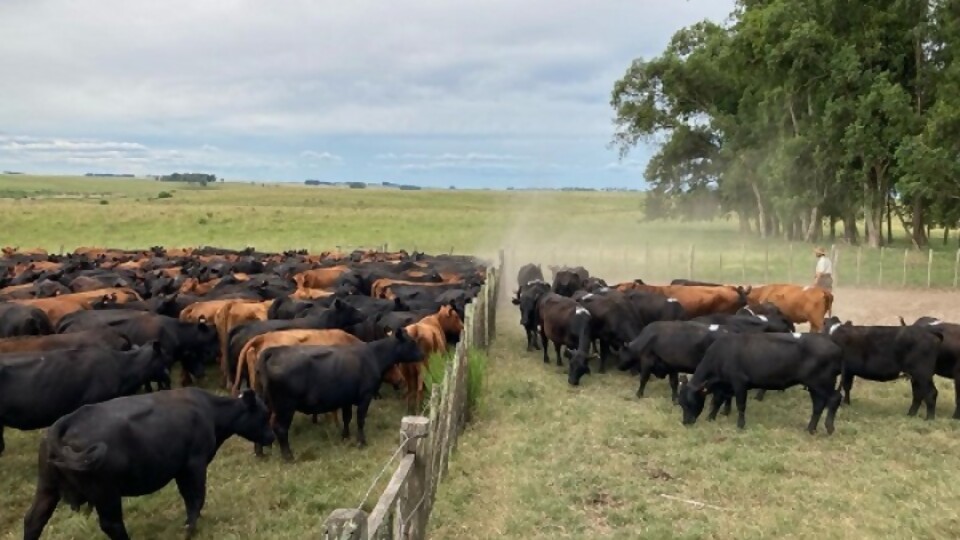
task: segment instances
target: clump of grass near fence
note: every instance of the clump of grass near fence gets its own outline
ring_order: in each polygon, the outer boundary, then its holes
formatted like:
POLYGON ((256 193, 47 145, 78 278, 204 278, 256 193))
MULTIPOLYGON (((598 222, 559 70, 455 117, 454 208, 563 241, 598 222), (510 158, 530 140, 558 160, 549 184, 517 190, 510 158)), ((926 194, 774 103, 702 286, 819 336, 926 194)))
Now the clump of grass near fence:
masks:
MULTIPOLYGON (((481 350, 471 348, 467 355, 467 414, 469 419, 480 404, 480 397, 488 363, 487 355, 481 350)), ((434 354, 430 358, 427 366, 423 373, 425 390, 424 409, 428 408, 430 395, 435 387, 439 388, 442 384, 446 372, 453 358, 434 354)))

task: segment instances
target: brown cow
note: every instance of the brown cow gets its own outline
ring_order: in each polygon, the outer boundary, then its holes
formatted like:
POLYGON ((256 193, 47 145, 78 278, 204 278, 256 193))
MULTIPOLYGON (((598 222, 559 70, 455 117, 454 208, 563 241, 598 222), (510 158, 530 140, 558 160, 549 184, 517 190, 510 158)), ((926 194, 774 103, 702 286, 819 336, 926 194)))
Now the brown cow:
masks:
POLYGON ((617 285, 616 289, 620 291, 634 290, 659 294, 667 297, 676 299, 684 309, 689 318, 721 313, 734 313, 747 304, 751 288, 746 290, 738 286, 719 286, 715 287, 672 285, 662 286, 648 285, 639 280, 617 285))
POLYGON ((769 302, 777 306, 788 320, 796 324, 810 322, 811 332, 820 332, 825 318, 832 313, 833 296, 831 292, 816 286, 802 286, 790 284, 773 284, 754 287, 748 294, 748 298, 751 305, 769 302))
POLYGON ((371 287, 371 297, 392 300, 396 297, 390 289, 396 285, 411 285, 429 287, 447 286, 453 284, 462 283, 458 281, 448 283, 442 282, 417 282, 398 280, 387 278, 382 278, 375 281, 371 287))
POLYGON ((32 299, 20 299, 12 300, 13 303, 32 306, 38 308, 46 314, 51 324, 54 328, 64 316, 77 311, 91 309, 90 302, 91 301, 71 295, 62 295, 50 298, 32 299))
POLYGON ((229 366, 227 361, 229 344, 229 333, 231 329, 246 322, 255 321, 262 321, 268 319, 268 311, 274 300, 261 302, 246 300, 239 300, 228 303, 217 312, 214 319, 214 324, 217 330, 220 343, 220 356, 219 361, 221 368, 225 388, 230 388, 229 366))
POLYGON ((225 306, 230 303, 244 300, 232 299, 219 299, 197 302, 189 305, 182 310, 179 316, 179 320, 186 322, 205 322, 212 325, 217 313, 225 306))
POLYGON ((336 266, 332 267, 307 270, 296 274, 293 278, 296 283, 298 289, 302 288, 315 289, 328 289, 335 286, 338 278, 343 274, 350 271, 350 267, 346 266, 336 266))
POLYGON ((403 329, 418 343, 423 354, 423 360, 419 362, 399 364, 407 387, 406 398, 409 412, 418 411, 422 405, 424 382, 423 371, 429 368, 429 357, 436 353, 444 354, 447 349, 446 334, 459 335, 463 329, 463 324, 455 309, 451 306, 442 306, 437 313, 424 318, 417 322, 409 325, 403 329))
POLYGON ((305 300, 309 300, 323 298, 331 296, 336 293, 328 290, 308 288, 299 288, 294 292, 289 295, 289 296, 296 299, 305 300))

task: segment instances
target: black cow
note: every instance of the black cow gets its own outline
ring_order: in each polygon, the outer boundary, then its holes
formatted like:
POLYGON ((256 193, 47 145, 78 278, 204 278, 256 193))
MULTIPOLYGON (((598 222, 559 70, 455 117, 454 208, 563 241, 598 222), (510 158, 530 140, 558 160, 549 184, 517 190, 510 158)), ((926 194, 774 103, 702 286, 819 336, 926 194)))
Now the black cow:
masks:
POLYGON ((337 346, 284 346, 270 348, 263 352, 257 364, 257 384, 262 387, 262 394, 274 418, 273 427, 281 448, 283 459, 293 460, 288 438, 289 428, 295 413, 316 414, 340 410, 343 423, 342 438, 348 439, 353 406, 357 407, 358 444, 362 447, 366 445, 364 426, 369 407, 387 370, 397 363, 419 362, 424 356, 416 342, 399 328, 394 334, 371 343, 337 346))
POLYGON ((854 326, 848 321, 842 324, 836 316, 824 320, 823 332, 828 335, 844 350, 844 369, 842 379, 845 403, 850 404, 850 394, 855 377, 884 382, 896 380, 903 372, 910 377, 912 389, 912 401, 908 411, 908 416, 916 416, 922 401, 926 404, 926 420, 932 420, 935 416, 937 392, 933 380, 943 335, 943 330, 935 326, 928 327, 908 326, 854 326))
POLYGON ((747 314, 742 310, 736 314, 715 314, 702 316, 691 319, 691 321, 706 324, 718 324, 737 332, 747 332, 790 333, 795 332, 794 324, 783 316, 777 317, 762 315, 747 314))
POLYGON ((519 299, 522 287, 527 284, 534 281, 544 281, 544 277, 540 265, 538 264, 529 263, 522 266, 518 271, 517 284, 517 290, 515 298, 519 299))
POLYGON ((683 307, 676 299, 665 297, 660 294, 630 290, 623 293, 625 298, 632 307, 641 324, 646 325, 658 321, 669 321, 684 320, 688 317, 683 307))
POLYGON ((656 321, 646 326, 634 340, 620 350, 620 362, 618 367, 622 372, 631 369, 640 369, 640 385, 636 394, 638 398, 642 398, 651 375, 661 378, 669 377, 672 402, 676 402, 678 397, 679 373, 695 373, 708 347, 718 338, 731 332, 718 325, 711 325, 687 321, 656 321))
POLYGON ((619 350, 635 339, 640 333, 643 327, 642 321, 623 294, 618 291, 608 289, 601 293, 590 293, 580 298, 579 303, 589 311, 591 320, 590 336, 599 342, 600 361, 599 372, 603 374, 606 370, 606 362, 611 349, 619 350))
POLYGON ((587 364, 591 338, 590 332, 591 324, 591 316, 588 310, 571 299, 551 292, 542 296, 538 303, 539 326, 544 363, 549 363, 549 350, 547 346, 548 339, 555 345, 556 364, 562 367, 561 347, 565 347, 572 352, 569 361, 568 382, 572 385, 578 385, 583 375, 591 373, 587 364))
POLYGON ((25 336, 0 340, 0 354, 7 353, 64 349, 87 347, 100 347, 123 351, 131 349, 131 343, 127 338, 108 328, 65 334, 55 334, 40 336, 25 336))
POLYGON ((45 313, 38 308, 14 303, 0 303, 0 338, 37 335, 44 335, 53 333, 53 329, 49 319, 45 313))
POLYGON ((85 348, 15 353, 0 355, 0 453, 4 450, 3 427, 7 426, 22 430, 32 430, 49 426, 62 416, 84 405, 135 393, 141 387, 151 381, 169 385, 168 363, 158 342, 129 351, 116 351, 104 348, 85 348))
POLYGON ((811 434, 815 432, 824 408, 828 408, 825 426, 828 434, 833 434, 835 414, 840 405, 841 398, 836 379, 841 372, 844 354, 842 349, 826 336, 815 334, 772 334, 758 333, 720 336, 710 346, 689 382, 680 391, 679 402, 683 411, 683 425, 692 425, 702 412, 706 393, 714 393, 714 399, 708 419, 713 421, 721 404, 732 396, 735 400, 738 412, 737 427, 745 428, 745 411, 748 390, 752 388, 783 389, 803 384, 809 392, 813 409, 807 429, 811 434))
POLYGON ((152 494, 175 480, 186 508, 186 532, 193 535, 205 500, 208 466, 223 443, 235 434, 258 444, 270 444, 274 440, 266 407, 252 391, 246 391, 238 398, 222 397, 194 387, 115 399, 94 405, 88 405, 58 420, 48 431, 39 448, 38 480, 34 500, 24 519, 24 539, 37 540, 62 498, 75 510, 85 503, 96 508, 102 531, 113 540, 129 538, 123 521, 122 498, 152 494))
POLYGON ((520 324, 524 328, 527 340, 527 351, 537 350, 541 349, 536 339, 539 320, 539 316, 538 307, 540 298, 550 292, 550 285, 541 280, 534 280, 521 285, 519 291, 518 296, 512 300, 513 304, 519 306, 520 316, 520 324))
POLYGON ((552 292, 567 297, 571 297, 575 293, 583 288, 583 285, 586 278, 581 277, 581 275, 571 270, 561 270, 555 273, 552 288, 552 292))
MULTIPOLYGON (((955 411, 953 415, 953 419, 960 419, 960 325, 952 323, 946 323, 937 318, 931 317, 920 317, 913 324, 914 326, 927 327, 935 327, 944 336, 940 347, 935 370, 937 375, 954 380, 955 392, 955 411)), ((901 325, 906 326, 905 322, 900 318, 901 325)))
POLYGON ((361 323, 366 319, 363 313, 337 298, 328 309, 311 311, 310 315, 289 320, 277 320, 253 321, 233 327, 229 332, 227 364, 231 380, 234 376, 237 362, 243 346, 258 335, 273 331, 289 329, 345 329, 361 323))

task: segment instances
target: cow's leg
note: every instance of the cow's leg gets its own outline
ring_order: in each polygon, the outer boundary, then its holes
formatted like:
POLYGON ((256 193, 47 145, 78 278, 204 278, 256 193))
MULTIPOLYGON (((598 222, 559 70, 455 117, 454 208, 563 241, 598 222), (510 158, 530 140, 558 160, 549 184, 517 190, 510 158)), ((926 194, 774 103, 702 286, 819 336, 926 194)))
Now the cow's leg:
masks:
POLYGON ((729 416, 731 412, 732 405, 733 399, 733 394, 727 390, 724 394, 723 403, 723 416, 729 416))
POLYGON ((729 397, 721 388, 716 388, 712 394, 711 399, 711 407, 707 417, 707 421, 715 421, 717 415, 723 403, 729 403, 729 397))
POLYGON ((834 431, 834 421, 836 413, 841 403, 842 397, 840 392, 831 386, 830 396, 827 401, 827 414, 825 422, 825 427, 828 434, 832 434, 834 431))
POLYGON ((925 397, 924 399, 926 406, 926 420, 934 420, 936 413, 936 403, 938 392, 933 381, 932 376, 928 381, 928 383, 924 383, 924 386, 928 389, 925 393, 925 397))
MULTIPOLYGON (((56 509, 60 500, 60 492, 56 472, 49 465, 46 459, 41 458, 37 485, 33 502, 24 519, 24 532, 23 539, 28 540, 38 540, 41 536, 43 530, 56 509)), ((46 444, 41 442, 40 452, 46 455, 46 444)))
POLYGON ((824 409, 827 403, 827 395, 822 394, 819 390, 812 387, 809 387, 809 393, 812 404, 812 414, 807 429, 810 434, 814 434, 815 433, 824 409))
MULTIPOLYGON (((955 411, 953 415, 953 419, 960 419, 960 375, 954 376, 955 386, 955 411)), ((2 452, 2 441, 0 441, 0 452, 2 452)))
POLYGON ((758 401, 763 401, 765 394, 766 390, 764 389, 758 389, 755 395, 755 399, 758 401))
POLYGON ((349 426, 352 419, 352 405, 348 405, 341 408, 341 413, 343 425, 342 431, 341 433, 342 439, 346 440, 349 438, 350 434, 349 426))
POLYGON ((563 366, 563 365, 561 357, 561 347, 562 347, 561 343, 557 342, 556 344, 555 342, 556 364, 558 366, 563 366))
POLYGON ((187 536, 192 536, 196 530, 196 525, 205 501, 205 494, 207 465, 205 459, 198 459, 188 464, 184 472, 175 478, 179 492, 185 504, 186 514, 185 528, 187 536))
POLYGON ((541 327, 540 334, 540 339, 542 347, 543 355, 543 361, 545 364, 549 363, 549 350, 547 342, 547 338, 544 330, 541 327))
POLYGON ((0 424, 0 455, 2 455, 5 449, 4 432, 4 428, 3 424, 0 424))
POLYGON ((123 521, 122 508, 122 501, 120 495, 110 496, 97 502, 96 505, 100 528, 111 540, 130 540, 123 521))
POLYGON ((851 400, 850 396, 854 380, 854 375, 851 373, 842 373, 842 379, 841 383, 843 390, 844 395, 843 398, 843 403, 850 406, 851 400))
POLYGON ((275 419, 273 429, 281 450, 281 458, 287 461, 293 461, 294 457, 289 442, 289 430, 294 416, 294 412, 289 412, 277 413, 275 419))
POLYGON ((916 378, 911 376, 912 398, 911 404, 908 410, 908 416, 916 416, 920 406, 926 395, 924 385, 916 378))
POLYGON ((734 397, 735 397, 738 415, 737 424, 738 429, 745 429, 745 412, 747 401, 747 388, 740 386, 736 386, 734 389, 734 397))
POLYGON ((367 443, 364 429, 366 416, 371 402, 371 399, 361 399, 361 400, 357 407, 358 444, 360 448, 366 447, 367 443))
POLYGON ((610 353, 610 348, 608 343, 604 340, 600 340, 600 352, 599 369, 599 373, 606 373, 606 360, 610 353))
POLYGON ((314 425, 318 424, 318 415, 316 414, 312 414, 311 417, 311 421, 314 425))
POLYGON ((638 398, 642 398, 644 396, 645 388, 651 376, 652 366, 647 364, 642 364, 640 372, 640 384, 638 390, 636 394, 638 398))
POLYGON ((673 371, 668 374, 669 383, 671 390, 671 399, 673 404, 676 404, 678 402, 678 398, 679 376, 677 372, 673 371))

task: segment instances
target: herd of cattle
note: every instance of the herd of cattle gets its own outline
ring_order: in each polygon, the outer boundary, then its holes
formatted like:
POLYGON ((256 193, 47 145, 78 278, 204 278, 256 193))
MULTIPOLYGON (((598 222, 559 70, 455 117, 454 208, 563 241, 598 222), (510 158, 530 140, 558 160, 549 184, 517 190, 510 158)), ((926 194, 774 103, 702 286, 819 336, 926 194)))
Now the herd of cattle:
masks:
POLYGON ((642 397, 651 375, 669 379, 673 401, 681 405, 683 425, 693 424, 703 411, 706 394, 713 395, 708 419, 713 421, 722 406, 729 415, 732 398, 737 403, 738 427, 744 428, 748 390, 759 389, 756 398, 761 401, 764 392, 803 385, 810 394, 813 410, 807 429, 814 434, 824 409, 828 410, 825 425, 828 434, 834 431, 834 418, 842 400, 848 405, 854 377, 875 381, 891 381, 906 375, 912 384, 911 417, 926 403, 926 419, 934 419, 937 394, 933 375, 953 379, 957 390, 954 418, 960 420, 960 326, 925 316, 908 326, 901 317, 899 326, 857 326, 832 315, 833 294, 819 287, 782 284, 744 287, 676 279, 668 286, 648 285, 641 280, 609 285, 581 267, 551 267, 552 283, 545 282, 541 266, 529 263, 520 269, 513 303, 519 307, 521 324, 526 332, 528 351, 543 348, 543 362, 549 363, 548 344, 554 345, 557 365, 562 366, 561 349, 568 361, 568 383, 578 386, 593 360, 598 360, 601 374, 615 352, 619 369, 641 375, 637 397, 642 397), (795 324, 810 323, 810 333, 796 333, 795 324))
POLYGON ((186 528, 192 533, 204 502, 207 467, 224 441, 235 434, 254 443, 255 453, 278 440, 283 458, 293 460, 287 433, 296 412, 339 420, 346 440, 356 406, 358 444, 365 445, 364 421, 383 381, 404 390, 409 410, 422 406, 425 363, 459 340, 465 306, 477 296, 486 276, 485 263, 470 257, 357 251, 347 254, 267 253, 210 248, 133 251, 80 248, 67 255, 50 255, 41 250, 4 249, 0 264, 0 454, 4 450, 3 427, 25 430, 48 428, 40 444, 37 492, 24 521, 24 538, 37 539, 62 498, 75 509, 85 504, 97 509, 101 529, 111 538, 127 538, 120 497, 153 493, 175 479, 187 509, 186 528), (232 397, 216 394, 193 385, 214 364, 232 397), (181 388, 171 389, 172 364, 181 364, 181 388))

